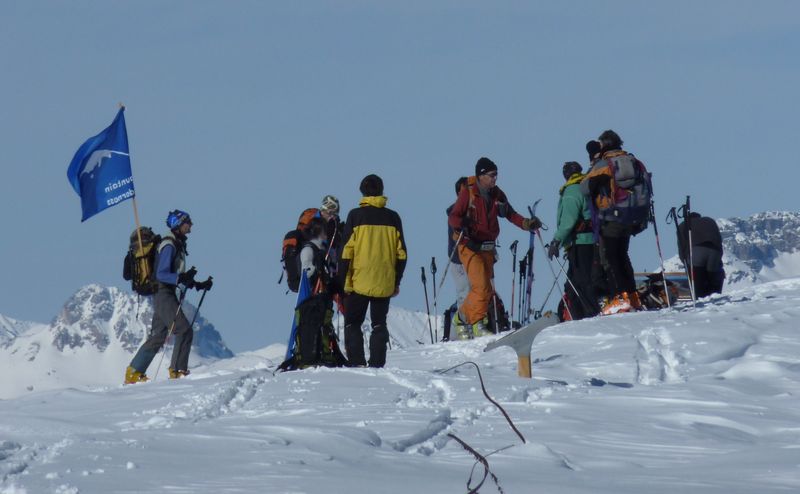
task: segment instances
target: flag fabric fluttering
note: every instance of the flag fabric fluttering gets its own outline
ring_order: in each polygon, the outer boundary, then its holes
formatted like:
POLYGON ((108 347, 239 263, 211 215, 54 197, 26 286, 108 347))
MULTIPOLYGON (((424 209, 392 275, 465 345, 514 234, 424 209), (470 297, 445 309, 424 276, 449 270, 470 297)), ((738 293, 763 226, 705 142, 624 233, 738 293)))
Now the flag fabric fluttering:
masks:
POLYGON ((124 116, 124 107, 121 107, 111 125, 97 135, 87 140, 76 152, 68 168, 67 175, 69 182, 81 199, 82 213, 82 222, 107 208, 134 197, 135 193, 130 161, 127 134, 124 116))

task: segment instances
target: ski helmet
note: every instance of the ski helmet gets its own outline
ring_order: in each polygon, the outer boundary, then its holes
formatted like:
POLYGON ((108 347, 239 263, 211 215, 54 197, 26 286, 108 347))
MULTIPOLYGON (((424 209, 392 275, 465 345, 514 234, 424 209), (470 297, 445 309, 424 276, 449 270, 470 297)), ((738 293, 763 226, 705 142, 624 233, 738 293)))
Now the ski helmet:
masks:
POLYGON ((166 222, 167 226, 172 230, 177 228, 186 223, 192 224, 192 222, 189 214, 186 212, 177 209, 170 212, 167 217, 166 222))
POLYGON ((320 209, 327 212, 334 214, 338 214, 340 209, 339 202, 335 196, 331 195, 326 195, 322 200, 320 209))

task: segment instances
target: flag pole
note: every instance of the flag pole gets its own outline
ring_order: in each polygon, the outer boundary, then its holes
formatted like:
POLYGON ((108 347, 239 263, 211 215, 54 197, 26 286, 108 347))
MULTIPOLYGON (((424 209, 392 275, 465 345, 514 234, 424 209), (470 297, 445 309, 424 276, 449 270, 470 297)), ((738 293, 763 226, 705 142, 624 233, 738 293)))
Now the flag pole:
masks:
MULTIPOLYGON (((132 198, 132 202, 135 222, 137 236, 138 240, 139 248, 138 254, 144 255, 143 248, 143 243, 141 233, 141 227, 139 217, 137 204, 136 200, 135 191, 132 198)), ((127 107, 121 102, 118 103, 120 109, 124 110, 127 107)))

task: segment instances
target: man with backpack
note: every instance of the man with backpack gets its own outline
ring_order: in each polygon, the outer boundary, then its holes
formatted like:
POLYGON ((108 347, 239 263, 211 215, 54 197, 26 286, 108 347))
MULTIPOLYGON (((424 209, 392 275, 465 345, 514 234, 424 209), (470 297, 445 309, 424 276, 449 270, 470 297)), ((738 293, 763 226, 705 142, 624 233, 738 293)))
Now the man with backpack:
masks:
POLYGON ((333 309, 332 296, 339 291, 329 272, 327 258, 330 253, 330 248, 326 247, 327 239, 326 227, 328 222, 319 216, 311 219, 304 232, 306 239, 302 245, 297 261, 301 276, 306 276, 312 290, 310 296, 297 306, 295 315, 296 329, 293 351, 290 357, 278 367, 282 370, 300 369, 318 365, 333 367, 346 365, 347 361, 340 350, 332 323, 333 309))
POLYGON ((721 234, 718 226, 715 220, 709 217, 705 217, 695 212, 691 212, 689 218, 680 223, 677 228, 679 257, 686 267, 691 265, 691 274, 697 299, 716 293, 721 293, 725 275, 722 262, 723 250, 721 234), (689 225, 691 229, 691 256, 689 245, 689 225))
POLYGON ((326 195, 322 200, 320 208, 308 208, 301 213, 296 228, 286 233, 283 241, 282 254, 282 260, 289 289, 294 292, 298 291, 300 279, 300 273, 298 268, 297 257, 305 239, 303 233, 313 218, 320 218, 324 221, 326 236, 326 245, 331 247, 328 251, 327 261, 332 275, 336 274, 339 255, 341 248, 342 231, 344 226, 339 217, 339 201, 334 195, 326 195))
POLYGON ((147 339, 134 357, 126 370, 125 384, 147 381, 146 370, 170 334, 175 334, 174 348, 169 371, 169 377, 175 379, 189 375, 188 362, 193 336, 193 331, 181 308, 182 303, 186 290, 193 288, 199 290, 210 290, 213 284, 210 276, 206 281, 198 282, 194 280, 197 270, 193 267, 186 269, 187 243, 187 236, 191 233, 192 221, 188 213, 178 210, 169 212, 166 223, 170 230, 161 240, 156 252, 154 272, 157 288, 153 298, 154 312, 151 329, 147 339), (184 287, 179 298, 175 291, 180 284, 184 287))
POLYGON ((494 293, 493 280, 493 271, 496 255, 496 241, 500 231, 498 218, 502 217, 524 230, 533 232, 542 226, 539 218, 524 218, 515 211, 508 201, 504 192, 496 185, 498 169, 496 163, 485 157, 481 157, 475 165, 475 175, 468 178, 466 187, 462 189, 448 217, 448 223, 453 229, 463 232, 457 248, 459 257, 467 274, 470 287, 469 292, 453 318, 458 333, 470 333, 474 336, 482 336, 492 334, 489 328, 488 310, 494 293))
POLYGON ((581 183, 581 190, 588 198, 592 209, 593 231, 599 242, 600 257, 607 276, 609 299, 601 312, 608 314, 641 309, 641 304, 637 294, 634 273, 628 253, 631 237, 646 229, 649 220, 650 202, 652 191, 650 176, 643 163, 633 155, 622 150, 623 141, 614 130, 605 130, 598 139, 601 147, 598 158, 581 183))
POLYGON ((344 229, 344 243, 340 263, 340 281, 345 293, 345 349, 350 365, 357 366, 383 367, 385 363, 389 334, 386 321, 391 297, 397 296, 407 260, 407 253, 400 217, 396 212, 386 207, 387 199, 383 194, 383 181, 378 175, 371 174, 362 179, 359 190, 363 196, 358 207, 349 212, 344 229), (369 306, 372 330, 369 343, 369 362, 365 358, 363 334, 361 328, 369 306))
MULTIPOLYGON (((592 317, 598 314, 597 300, 592 283, 592 269, 595 251, 592 229, 591 215, 586 198, 580 191, 580 183, 584 177, 581 165, 576 162, 566 162, 561 169, 566 182, 559 190, 559 199, 557 211, 557 229, 548 249, 549 260, 558 257, 560 247, 564 248, 569 263, 567 271, 568 282, 564 285, 569 316, 574 320, 592 317)), ((563 313, 558 315, 563 319, 563 313)))
MULTIPOLYGON (((449 270, 455 284, 457 301, 444 313, 444 341, 450 340, 450 331, 452 324, 452 318, 462 304, 469 291, 469 281, 463 266, 457 253, 456 245, 457 235, 452 227, 448 222, 447 226, 448 244, 447 252, 450 265, 449 270)), ((467 177, 460 177, 455 184, 456 198, 464 187, 465 189, 467 182, 467 177)), ((455 202, 445 210, 448 218, 455 204, 455 202)))

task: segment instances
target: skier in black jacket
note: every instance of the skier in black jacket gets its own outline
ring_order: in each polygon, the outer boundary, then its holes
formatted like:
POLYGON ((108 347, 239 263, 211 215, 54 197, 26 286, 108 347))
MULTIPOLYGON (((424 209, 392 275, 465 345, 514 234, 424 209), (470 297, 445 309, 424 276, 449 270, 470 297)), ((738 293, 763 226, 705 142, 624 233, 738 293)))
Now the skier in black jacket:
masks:
POLYGON ((687 221, 681 222, 678 226, 678 244, 679 256, 685 267, 689 265, 691 256, 692 274, 697 298, 705 297, 713 293, 721 293, 725 275, 722 262, 723 249, 721 235, 718 225, 712 218, 702 216, 698 213, 691 212, 689 219, 692 238, 690 255, 687 221))

